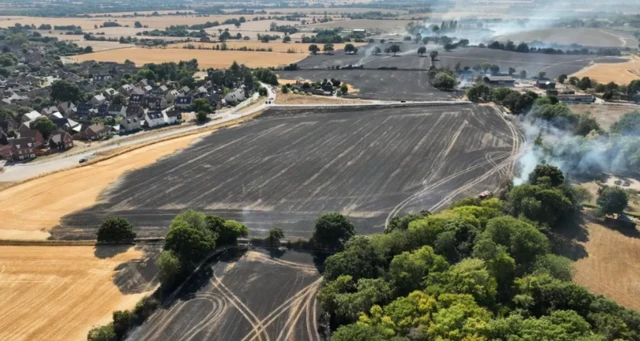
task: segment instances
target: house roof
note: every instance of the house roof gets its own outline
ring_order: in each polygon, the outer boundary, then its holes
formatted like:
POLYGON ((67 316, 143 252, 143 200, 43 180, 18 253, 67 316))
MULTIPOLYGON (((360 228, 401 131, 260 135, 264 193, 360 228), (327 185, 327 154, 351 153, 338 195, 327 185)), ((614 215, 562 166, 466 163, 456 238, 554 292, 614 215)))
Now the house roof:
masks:
POLYGON ((65 135, 69 135, 70 136, 68 133, 59 131, 57 132, 52 133, 49 139, 50 142, 59 143, 63 141, 65 135))
POLYGON ((515 81, 515 79, 511 76, 487 76, 485 78, 492 82, 500 82, 511 81, 515 81))
POLYGON ((175 104, 191 104, 191 103, 193 99, 191 96, 180 96, 182 97, 177 97, 175 100, 175 104))
POLYGON ((163 114, 160 112, 148 112, 147 115, 151 120, 155 119, 159 119, 163 118, 163 114))
POLYGON ((165 113, 167 117, 180 117, 181 115, 180 111, 174 110, 168 110, 170 111, 166 111, 165 113))
POLYGON ((145 96, 142 94, 133 94, 129 97, 129 101, 132 102, 142 102, 144 100, 145 96))
POLYGON ((23 115, 28 118, 29 121, 32 121, 42 116, 40 113, 36 111, 32 111, 23 115))
POLYGON ((34 146, 27 146, 28 143, 33 143, 33 138, 29 137, 20 137, 22 138, 18 138, 9 140, 9 143, 14 147, 18 149, 34 148, 32 147, 34 146), (20 146, 20 148, 17 147, 20 146))
POLYGON ((127 107, 126 112, 127 116, 135 115, 139 115, 143 113, 144 113, 144 109, 139 105, 131 105, 127 107))
POLYGON ((104 125, 101 123, 96 123, 98 124, 93 124, 88 127, 87 126, 87 130, 90 130, 97 133, 105 129, 104 125))
POLYGON ((98 101, 102 101, 106 100, 105 96, 101 94, 97 94, 92 98, 98 101))

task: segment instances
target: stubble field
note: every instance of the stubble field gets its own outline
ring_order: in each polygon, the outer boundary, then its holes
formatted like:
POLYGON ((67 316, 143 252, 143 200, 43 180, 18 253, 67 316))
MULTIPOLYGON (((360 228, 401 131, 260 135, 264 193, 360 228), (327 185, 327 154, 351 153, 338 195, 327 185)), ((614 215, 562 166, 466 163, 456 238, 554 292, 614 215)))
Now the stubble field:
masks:
POLYGON ((0 251, 0 323, 0 340, 15 341, 84 341, 89 330, 94 326, 109 322, 113 310, 132 309, 138 301, 155 287, 156 269, 150 253, 145 254, 141 249, 125 246, 105 246, 97 249, 93 246, 1 246, 0 251))
MULTIPOLYGON (((272 52, 291 53, 287 51, 294 51, 294 53, 308 55, 309 51, 308 49, 311 44, 303 43, 291 43, 273 42, 265 43, 257 41, 239 41, 233 40, 224 42, 228 49, 238 49, 244 47, 254 49, 266 49, 270 48, 274 51, 272 52)), ((215 48, 223 43, 218 42, 204 43, 196 42, 192 42, 188 43, 179 43, 169 44, 167 48, 182 49, 188 45, 192 45, 196 47, 196 49, 200 47, 208 49, 215 48)), ((346 44, 334 44, 335 50, 343 49, 346 44)), ((353 45, 357 47, 364 44, 360 43, 353 43, 353 45)), ((299 55, 298 58, 302 58, 299 55)))
POLYGON ((640 56, 633 56, 625 59, 625 61, 618 63, 595 63, 571 75, 582 78, 583 77, 588 77, 602 83, 614 82, 620 85, 629 83, 634 80, 640 79, 640 56))
POLYGON ((183 341, 214 340, 226 341, 239 340, 291 340, 320 341, 317 324, 320 309, 315 298, 321 277, 313 263, 312 255, 290 251, 280 253, 276 256, 260 251, 249 251, 244 254, 234 255, 225 254, 219 260, 202 271, 189 282, 176 300, 170 306, 155 313, 146 323, 131 334, 128 340, 135 341, 155 340, 162 341, 179 340, 183 341))
POLYGON ((88 60, 118 62, 121 63, 128 59, 140 66, 149 63, 177 62, 184 60, 197 59, 200 68, 227 68, 235 61, 253 68, 258 67, 274 67, 288 64, 296 62, 303 58, 300 54, 292 53, 264 52, 240 51, 219 51, 178 49, 172 48, 168 49, 148 48, 133 47, 125 49, 112 50, 73 56, 68 59, 79 62, 88 60))
POLYGON ((322 213, 333 211, 341 212, 353 220, 359 233, 381 232, 389 216, 425 209, 437 210, 452 200, 495 188, 502 175, 508 173, 518 149, 519 136, 510 123, 491 107, 457 104, 456 105, 365 108, 319 109, 289 108, 271 109, 257 119, 240 126, 216 132, 189 148, 141 170, 129 173, 103 193, 97 206, 63 217, 60 228, 53 229, 54 238, 82 238, 93 234, 101 221, 108 216, 125 217, 136 226, 141 236, 162 236, 174 216, 184 209, 192 208, 243 222, 249 226, 252 235, 263 235, 272 227, 281 226, 289 237, 310 237, 315 219, 322 213))
POLYGON ((596 47, 637 47, 638 41, 630 34, 622 32, 603 29, 591 28, 550 28, 548 29, 541 29, 497 36, 493 39, 501 41, 511 40, 517 43, 521 42, 530 43, 536 41, 551 44, 569 45, 574 44, 596 47))

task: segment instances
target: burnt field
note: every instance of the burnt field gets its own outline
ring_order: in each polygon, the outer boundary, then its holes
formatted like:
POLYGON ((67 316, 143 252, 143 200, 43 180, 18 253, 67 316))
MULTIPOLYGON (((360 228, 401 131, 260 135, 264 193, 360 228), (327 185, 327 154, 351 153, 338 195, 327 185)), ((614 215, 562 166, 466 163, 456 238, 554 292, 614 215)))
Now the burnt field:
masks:
POLYGON ((249 226, 251 235, 264 235, 272 227, 283 227, 288 237, 310 237, 316 217, 323 213, 337 211, 347 215, 354 223, 359 233, 381 232, 388 218, 396 214, 425 209, 437 210, 452 200, 495 188, 502 175, 511 171, 513 158, 519 146, 519 135, 513 126, 491 107, 466 104, 452 104, 435 106, 361 107, 302 109, 272 108, 260 117, 243 125, 215 132, 184 150, 152 165, 125 175, 101 194, 100 203, 93 207, 64 217, 60 226, 51 231, 54 239, 93 237, 101 221, 110 215, 126 218, 135 225, 139 236, 163 236, 173 216, 185 209, 192 208, 243 222, 249 226))
POLYGON ((242 253, 236 250, 236 254, 223 254, 220 259, 195 275, 182 289, 176 299, 157 311, 149 320, 130 335, 128 340, 190 341, 209 340, 300 340, 311 341, 320 340, 317 323, 320 310, 315 298, 321 277, 313 263, 313 257, 309 254, 292 251, 283 252, 276 255, 260 251, 249 251, 242 253))
POLYGON ((322 55, 310 56, 297 64, 303 69, 326 69, 330 67, 353 65, 362 65, 366 68, 375 69, 382 67, 394 67, 400 69, 427 69, 432 65, 428 54, 434 50, 440 52, 435 66, 444 66, 454 68, 458 62, 462 67, 467 66, 472 67, 477 64, 487 63, 499 65, 503 72, 507 72, 510 67, 514 67, 517 71, 526 70, 530 76, 536 75, 541 71, 545 71, 549 77, 556 77, 562 74, 569 74, 574 73, 594 62, 603 61, 610 62, 625 61, 619 58, 582 55, 556 55, 533 53, 522 53, 475 47, 460 48, 447 52, 442 47, 431 44, 426 45, 427 53, 424 57, 417 55, 417 48, 424 45, 405 42, 393 42, 400 45, 401 51, 397 56, 382 54, 376 56, 371 53, 377 45, 382 51, 393 43, 387 42, 383 44, 371 44, 359 47, 358 55, 345 55, 343 51, 338 51, 333 55, 322 55))

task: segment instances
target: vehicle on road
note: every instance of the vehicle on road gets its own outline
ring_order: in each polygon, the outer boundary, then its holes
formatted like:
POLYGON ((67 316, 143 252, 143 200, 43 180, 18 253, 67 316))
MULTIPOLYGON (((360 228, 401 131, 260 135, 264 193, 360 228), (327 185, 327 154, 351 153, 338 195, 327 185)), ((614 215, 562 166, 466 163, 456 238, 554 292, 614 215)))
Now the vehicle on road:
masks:
POLYGON ((88 159, 87 158, 83 158, 79 160, 79 163, 84 163, 88 161, 88 159))

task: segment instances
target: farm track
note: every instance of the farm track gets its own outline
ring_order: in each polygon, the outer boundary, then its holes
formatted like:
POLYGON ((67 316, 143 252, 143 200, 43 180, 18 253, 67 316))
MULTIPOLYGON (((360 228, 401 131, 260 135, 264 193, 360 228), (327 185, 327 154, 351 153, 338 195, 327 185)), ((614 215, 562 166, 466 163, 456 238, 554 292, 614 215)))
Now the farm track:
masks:
POLYGON ((516 129, 492 108, 467 104, 441 106, 362 109, 353 108, 273 108, 257 119, 243 125, 214 133, 181 152, 140 170, 129 173, 101 195, 102 201, 92 208, 69 215, 62 220, 62 227, 52 231, 55 238, 77 238, 94 233, 97 223, 110 214, 125 217, 138 226, 140 237, 163 235, 168 222, 182 209, 193 208, 244 222, 251 228, 253 235, 263 235, 272 226, 282 226, 291 237, 308 237, 315 218, 323 212, 338 211, 350 216, 360 233, 369 233, 381 230, 389 219, 397 214, 428 208, 447 200, 495 186, 498 182, 500 171, 511 172, 510 159, 519 148, 516 129))
POLYGON ((146 323, 133 332, 127 340, 150 340, 193 341, 207 340, 274 341, 298 340, 319 341, 317 318, 318 307, 315 297, 322 279, 317 271, 312 273, 298 269, 312 267, 310 255, 289 251, 281 257, 292 259, 279 262, 264 262, 270 257, 262 252, 249 251, 245 256, 237 260, 224 260, 210 266, 213 274, 195 294, 185 296, 166 309, 157 311, 146 323), (277 278, 269 274, 273 272, 278 272, 277 278))

